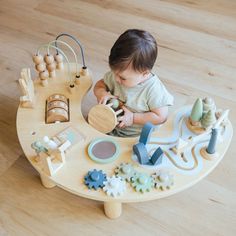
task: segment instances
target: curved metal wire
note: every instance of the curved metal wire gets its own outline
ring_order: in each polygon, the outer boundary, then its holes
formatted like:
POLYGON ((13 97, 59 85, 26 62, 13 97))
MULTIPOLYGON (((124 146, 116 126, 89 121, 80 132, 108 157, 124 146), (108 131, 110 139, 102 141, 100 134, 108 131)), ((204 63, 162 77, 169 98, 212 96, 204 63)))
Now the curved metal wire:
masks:
POLYGON ((59 35, 56 37, 55 44, 56 48, 57 46, 57 41, 60 37, 65 36, 66 36, 72 39, 79 45, 81 53, 83 64, 83 69, 86 69, 87 67, 85 63, 84 53, 83 48, 81 44, 78 39, 77 39, 73 36, 67 33, 63 33, 59 35))
MULTIPOLYGON (((60 40, 54 40, 48 43, 50 44, 47 45, 51 45, 56 42, 59 43, 60 43, 66 46, 70 49, 74 56, 76 65, 75 64, 76 68, 76 75, 78 78, 79 74, 78 65, 78 61, 77 56, 75 52, 71 46, 65 42, 60 40)), ((49 52, 49 46, 48 48, 48 54, 49 52)))

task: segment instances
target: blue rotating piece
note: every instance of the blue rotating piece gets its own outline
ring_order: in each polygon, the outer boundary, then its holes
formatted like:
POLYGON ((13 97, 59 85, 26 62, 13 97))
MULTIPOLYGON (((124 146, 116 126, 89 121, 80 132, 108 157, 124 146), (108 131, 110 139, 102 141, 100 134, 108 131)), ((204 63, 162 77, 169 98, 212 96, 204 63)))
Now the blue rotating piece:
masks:
POLYGON ((154 125, 151 123, 149 122, 147 123, 143 126, 139 140, 139 142, 144 144, 145 146, 149 140, 149 139, 154 128, 154 125))
POLYGON ((161 164, 163 155, 164 153, 162 149, 160 148, 162 147, 158 147, 155 151, 151 157, 151 162, 154 166, 155 165, 161 164))
POLYGON ((147 150, 144 144, 142 143, 138 143, 133 146, 133 151, 137 156, 139 163, 143 165, 143 164, 147 164, 149 162, 149 158, 147 150))
POLYGON ((89 171, 85 177, 84 176, 84 181, 85 185, 87 185, 89 189, 94 188, 96 190, 100 187, 101 189, 104 185, 104 181, 106 181, 106 174, 103 173, 102 170, 97 171, 95 168, 93 171, 89 171))

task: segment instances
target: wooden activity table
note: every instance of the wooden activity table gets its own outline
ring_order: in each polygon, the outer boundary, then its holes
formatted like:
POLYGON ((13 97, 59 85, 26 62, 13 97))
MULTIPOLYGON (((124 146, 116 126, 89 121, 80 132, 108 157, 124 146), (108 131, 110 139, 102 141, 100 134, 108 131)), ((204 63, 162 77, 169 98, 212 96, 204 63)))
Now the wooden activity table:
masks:
MULTIPOLYGON (((34 108, 23 108, 19 106, 17 114, 17 132, 20 143, 26 157, 40 175, 42 183, 45 187, 50 188, 57 186, 76 195, 86 198, 104 202, 104 210, 106 215, 110 218, 116 218, 120 216, 122 211, 122 203, 149 201, 169 196, 188 188, 192 186, 209 174, 219 163, 227 150, 231 140, 233 132, 231 123, 228 121, 222 132, 221 139, 217 147, 218 156, 211 161, 204 159, 201 155, 199 150, 202 145, 207 145, 208 141, 203 141, 196 145, 190 150, 186 151, 185 159, 168 151, 171 146, 176 142, 176 137, 179 128, 176 128, 182 118, 181 128, 183 134, 187 129, 184 123, 184 116, 189 112, 189 108, 183 108, 182 111, 171 114, 169 120, 158 130, 153 133, 150 141, 149 148, 160 146, 164 149, 166 154, 163 158, 163 164, 159 167, 147 167, 139 165, 135 159, 132 150, 133 145, 137 143, 139 138, 126 138, 110 137, 120 145, 120 156, 114 161, 107 164, 99 164, 90 159, 87 150, 89 144, 96 138, 103 138, 108 136, 96 130, 87 123, 81 112, 81 103, 85 95, 92 86, 91 72, 87 75, 80 77, 79 84, 74 88, 72 92, 68 91, 67 70, 56 70, 56 77, 49 79, 48 86, 43 87, 38 78, 34 82, 36 101, 34 108), (114 175, 114 169, 121 163, 132 163, 137 171, 145 173, 152 174, 158 168, 167 168, 174 177, 174 184, 170 189, 163 191, 156 189, 143 193, 137 192, 127 183, 127 191, 121 196, 115 198, 107 195, 100 189, 96 191, 88 188, 84 183, 84 177, 88 171, 95 169, 102 170, 109 176, 114 175), (46 175, 41 166, 35 159, 36 155, 34 150, 31 148, 31 144, 37 140, 42 140, 44 136, 52 137, 68 127, 73 127, 84 135, 84 140, 76 144, 66 152, 66 161, 62 168, 52 176, 46 175), (70 122, 47 124, 45 122, 45 102, 48 97, 56 92, 64 95, 69 98, 70 110, 70 122), (168 149, 165 150, 164 143, 168 149)), ((190 135, 186 133, 186 138, 190 135)), ((72 73, 76 73, 74 69, 72 73)))

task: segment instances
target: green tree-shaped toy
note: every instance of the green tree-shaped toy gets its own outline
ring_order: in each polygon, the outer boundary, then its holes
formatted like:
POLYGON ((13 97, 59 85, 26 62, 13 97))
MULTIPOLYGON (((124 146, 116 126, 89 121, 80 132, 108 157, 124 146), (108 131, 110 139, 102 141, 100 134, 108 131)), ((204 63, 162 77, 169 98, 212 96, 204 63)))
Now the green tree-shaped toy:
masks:
POLYGON ((197 122, 201 120, 203 112, 203 104, 201 99, 199 97, 195 102, 192 109, 190 117, 190 120, 193 122, 197 122))
POLYGON ((205 129, 209 127, 216 122, 215 112, 213 110, 209 110, 203 117, 201 121, 202 128, 203 126, 205 129))

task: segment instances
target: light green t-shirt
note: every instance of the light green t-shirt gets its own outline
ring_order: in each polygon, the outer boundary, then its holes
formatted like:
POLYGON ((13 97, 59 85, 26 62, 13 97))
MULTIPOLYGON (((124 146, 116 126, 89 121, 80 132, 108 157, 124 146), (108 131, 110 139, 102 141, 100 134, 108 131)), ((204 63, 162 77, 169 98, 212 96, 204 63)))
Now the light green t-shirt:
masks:
MULTIPOLYGON (((162 107, 167 106, 173 105, 173 96, 167 91, 165 87, 156 75, 152 74, 153 76, 143 82, 139 84, 134 87, 128 88, 118 83, 115 79, 114 74, 110 71, 105 74, 103 80, 108 89, 111 93, 113 95, 118 97, 131 112, 141 113, 148 112, 153 109, 162 107)), ((138 136, 141 132, 143 125, 134 124, 134 125, 128 127, 122 128, 117 127, 113 130, 111 134, 117 136, 123 137, 134 136, 138 136)))

